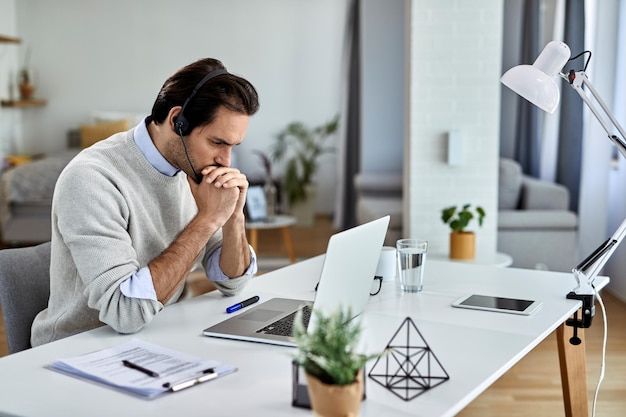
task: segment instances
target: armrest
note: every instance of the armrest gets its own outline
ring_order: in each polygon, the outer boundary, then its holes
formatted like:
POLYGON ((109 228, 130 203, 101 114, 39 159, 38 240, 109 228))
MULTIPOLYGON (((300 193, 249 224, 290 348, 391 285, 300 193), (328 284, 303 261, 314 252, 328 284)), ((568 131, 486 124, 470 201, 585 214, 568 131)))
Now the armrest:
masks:
POLYGON ((499 231, 505 231, 522 230, 526 232, 530 232, 534 230, 577 230, 577 218, 576 214, 570 211, 562 210, 500 210, 498 213, 498 218, 497 222, 499 231))
POLYGON ((357 191, 360 195, 381 196, 399 196, 401 199, 402 193, 403 181, 401 173, 389 173, 384 172, 380 173, 360 173, 355 175, 354 180, 354 184, 357 191))
POLYGON ((525 210, 569 210, 569 191, 565 186, 529 177, 524 176, 522 182, 522 187, 520 209, 525 210))

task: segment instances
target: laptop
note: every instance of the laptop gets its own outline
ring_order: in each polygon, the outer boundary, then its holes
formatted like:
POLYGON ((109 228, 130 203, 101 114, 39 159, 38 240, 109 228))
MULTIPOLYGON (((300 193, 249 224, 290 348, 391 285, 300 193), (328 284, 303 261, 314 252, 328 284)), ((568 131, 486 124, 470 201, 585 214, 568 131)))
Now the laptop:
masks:
MULTIPOLYGON (((287 298, 273 298, 255 306, 244 312, 203 330, 205 336, 256 342, 287 346, 296 346, 292 336, 293 319, 298 311, 302 309, 305 320, 312 319, 317 311, 327 314, 340 308, 345 309, 350 308, 353 318, 362 313, 365 309, 390 219, 389 215, 347 230, 334 234, 329 240, 314 302, 287 298)), ((309 327, 315 324, 311 323, 305 322, 309 327)))

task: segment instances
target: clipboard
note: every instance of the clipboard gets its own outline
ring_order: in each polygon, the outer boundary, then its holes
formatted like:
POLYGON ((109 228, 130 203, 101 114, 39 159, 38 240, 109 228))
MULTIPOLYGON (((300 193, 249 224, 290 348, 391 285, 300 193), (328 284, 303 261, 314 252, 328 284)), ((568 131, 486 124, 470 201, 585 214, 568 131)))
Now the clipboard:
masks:
POLYGON ((49 365, 49 369, 82 379, 95 382, 142 398, 151 399, 169 392, 177 392, 227 375, 237 370, 235 366, 217 361, 198 357, 143 341, 139 339, 134 339, 129 342, 82 355, 57 360, 49 365))

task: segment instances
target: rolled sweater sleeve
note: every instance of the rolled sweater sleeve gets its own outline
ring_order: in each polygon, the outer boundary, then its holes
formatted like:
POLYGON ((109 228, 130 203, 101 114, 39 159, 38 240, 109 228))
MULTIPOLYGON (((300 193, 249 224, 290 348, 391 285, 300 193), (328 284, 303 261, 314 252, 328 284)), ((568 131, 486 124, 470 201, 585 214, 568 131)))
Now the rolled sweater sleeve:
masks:
POLYGON ((249 280, 258 271, 256 254, 251 246, 249 246, 251 258, 250 264, 249 266, 242 276, 233 278, 226 276, 219 265, 219 260, 222 248, 221 245, 206 257, 205 270, 208 277, 218 289, 222 293, 227 296, 232 296, 238 294, 245 286, 249 280))

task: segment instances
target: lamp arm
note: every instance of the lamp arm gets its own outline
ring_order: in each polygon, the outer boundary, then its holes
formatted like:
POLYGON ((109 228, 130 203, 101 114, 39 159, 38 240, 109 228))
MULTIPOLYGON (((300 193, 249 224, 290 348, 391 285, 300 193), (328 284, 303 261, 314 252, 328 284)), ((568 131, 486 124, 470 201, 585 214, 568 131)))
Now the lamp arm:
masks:
POLYGON ((606 132, 609 138, 616 146, 624 158, 626 158, 626 142, 623 141, 626 136, 626 132, 614 116, 593 85, 583 70, 576 72, 572 72, 569 76, 559 72, 559 76, 567 81, 570 85, 578 94, 594 115, 606 132), (593 102, 583 89, 583 85, 585 85, 606 116, 607 116, 613 125, 618 131, 621 137, 614 135, 610 124, 604 118, 593 102))
MULTIPOLYGON (((576 328, 586 328, 590 327, 595 310, 594 302, 595 294, 594 283, 595 279, 617 248, 626 235, 626 220, 625 218, 612 236, 603 243, 592 253, 576 267, 572 271, 578 284, 574 290, 568 294, 567 298, 576 299, 582 301, 582 317, 579 321, 576 317, 565 322, 576 328)), ((617 147, 622 156, 626 159, 626 144, 623 139, 626 135, 625 131, 611 112, 583 71, 571 71, 569 75, 559 73, 579 95, 606 132, 609 138, 617 147), (618 131, 621 137, 615 135, 611 126, 604 118, 594 102, 585 92, 582 85, 585 85, 606 116, 618 131)))

